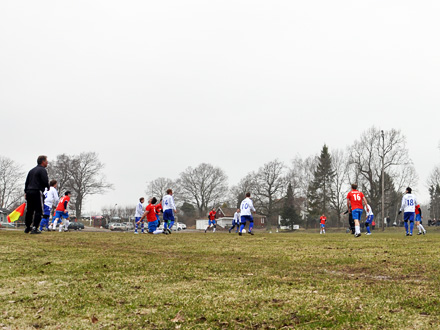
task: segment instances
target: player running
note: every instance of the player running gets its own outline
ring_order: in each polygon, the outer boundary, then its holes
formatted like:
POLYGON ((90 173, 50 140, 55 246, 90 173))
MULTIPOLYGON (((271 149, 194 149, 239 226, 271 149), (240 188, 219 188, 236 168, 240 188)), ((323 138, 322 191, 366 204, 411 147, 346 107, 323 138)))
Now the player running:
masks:
POLYGON ((156 226, 160 227, 160 215, 161 211, 163 214, 162 202, 162 198, 159 203, 155 206, 156 215, 157 221, 158 219, 158 225, 156 226))
POLYGON ((138 227, 140 223, 141 225, 141 233, 144 233, 144 222, 143 218, 141 221, 141 219, 144 213, 143 206, 144 201, 144 197, 141 197, 137 206, 136 205, 135 218, 135 229, 134 234, 138 234, 138 227))
POLYGON ((52 226, 51 224, 49 227, 49 219, 52 209, 53 205, 58 203, 59 199, 58 193, 56 189, 57 187, 57 181, 55 180, 51 180, 49 184, 50 185, 50 189, 48 190, 46 189, 43 194, 44 194, 44 203, 43 216, 42 220, 40 224, 40 232, 44 229, 49 230, 47 231, 51 230, 52 226))
POLYGON ((162 202, 163 211, 164 233, 167 234, 171 234, 171 229, 174 224, 175 220, 174 213, 177 213, 176 207, 174 201, 172 188, 167 190, 167 195, 164 196, 162 202))
POLYGON ((367 205, 365 208, 367 219, 366 217, 365 225, 367 232, 366 236, 367 235, 371 235, 370 225, 373 225, 374 217, 374 215, 372 209, 370 205, 367 205), (368 206, 368 210, 367 208, 368 206))
POLYGON ((245 196, 247 197, 241 202, 240 208, 241 222, 240 228, 239 235, 242 236, 242 231, 245 227, 246 225, 247 220, 251 223, 249 225, 249 229, 248 233, 252 235, 255 235, 252 231, 254 223, 252 215, 252 210, 255 214, 256 211, 250 198, 251 194, 248 191, 245 196))
POLYGON ((236 209, 238 210, 234 213, 234 217, 232 222, 232 226, 229 230, 229 234, 230 233, 232 232, 230 231, 236 227, 237 227, 236 231, 235 232, 237 233, 239 229, 240 225, 240 209, 236 209))
POLYGON ((347 196, 347 208, 352 210, 352 215, 355 226, 355 237, 361 237, 360 226, 360 221, 363 211, 364 205, 368 213, 369 210, 368 203, 363 193, 357 190, 357 184, 351 184, 352 189, 347 196))
POLYGON ((426 233, 426 231, 421 222, 422 222, 423 215, 422 217, 422 211, 420 205, 418 204, 415 209, 415 214, 416 220, 415 222, 418 229, 418 235, 422 235, 421 234, 425 235, 426 233))
POLYGON ((406 231, 406 236, 412 236, 413 232, 415 216, 415 211, 416 205, 418 205, 415 195, 412 194, 412 189, 408 186, 404 195, 402 199, 402 202, 401 207, 399 211, 399 216, 403 210, 404 212, 404 224, 406 231), (410 223, 409 227, 408 225, 408 220, 410 223))
POLYGON ((60 200, 56 209, 56 212, 54 218, 54 225, 56 226, 57 221, 61 218, 62 222, 59 227, 59 232, 62 232, 64 226, 64 231, 66 232, 68 231, 69 221, 68 219, 69 217, 67 209, 68 202, 69 204, 71 194, 70 191, 66 191, 65 194, 60 200))
POLYGON ((156 205, 157 200, 154 196, 151 200, 150 198, 149 204, 146 208, 144 213, 141 218, 142 221, 145 217, 147 219, 148 225, 148 234, 160 234, 164 231, 156 229, 158 228, 158 223, 155 203, 156 205))
POLYGON ((320 218, 320 234, 325 234, 325 225, 327 218, 326 219, 324 212, 320 218))
POLYGON ((208 226, 205 230, 205 234, 206 233, 208 232, 206 231, 212 227, 213 227, 213 232, 217 231, 216 230, 216 213, 215 208, 212 208, 212 209, 209 213, 208 219, 209 218, 208 222, 208 226))

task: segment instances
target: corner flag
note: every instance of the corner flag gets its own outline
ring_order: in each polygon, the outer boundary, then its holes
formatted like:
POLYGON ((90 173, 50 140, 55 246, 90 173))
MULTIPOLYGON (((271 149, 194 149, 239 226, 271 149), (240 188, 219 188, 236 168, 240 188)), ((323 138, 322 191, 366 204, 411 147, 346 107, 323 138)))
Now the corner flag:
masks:
POLYGON ((24 203, 21 205, 8 215, 7 217, 8 223, 13 222, 19 219, 19 217, 23 215, 25 209, 26 203, 24 203))

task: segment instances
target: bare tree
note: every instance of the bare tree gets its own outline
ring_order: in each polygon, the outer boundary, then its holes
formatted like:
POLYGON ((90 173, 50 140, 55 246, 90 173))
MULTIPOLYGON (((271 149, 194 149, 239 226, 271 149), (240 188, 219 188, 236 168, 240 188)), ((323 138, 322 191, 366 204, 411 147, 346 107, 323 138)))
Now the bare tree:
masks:
POLYGON ((275 224, 278 207, 282 205, 282 197, 284 197, 288 184, 288 180, 284 172, 285 170, 285 165, 277 159, 263 165, 256 173, 252 174, 254 177, 254 183, 252 195, 259 213, 268 216, 269 224, 275 224))
POLYGON ((255 184, 254 177, 255 179, 255 174, 251 173, 249 173, 243 178, 239 181, 239 183, 231 188, 229 194, 230 205, 236 205, 237 208, 239 208, 242 200, 246 198, 245 197, 246 192, 250 192, 254 190, 255 184))
POLYGON ((14 207, 23 198, 24 192, 23 193, 24 184, 23 186, 24 173, 19 165, 14 161, 6 157, 0 156, 0 208, 4 208, 8 209, 14 207))
POLYGON ((69 185, 70 174, 69 172, 70 160, 70 156, 64 154, 60 154, 62 155, 57 155, 56 159, 50 162, 49 163, 47 169, 49 178, 57 180, 57 189, 62 195, 66 189, 69 185))
POLYGON ((223 170, 210 164, 203 163, 195 168, 189 167, 179 175, 180 177, 177 182, 180 195, 184 201, 191 203, 197 207, 200 216, 204 215, 208 210, 208 208, 213 206, 221 200, 226 194, 228 189, 227 182, 227 177, 223 170))
POLYGON ((165 196, 166 194, 166 190, 168 189, 172 189, 174 198, 177 202, 178 198, 178 191, 176 190, 177 186, 176 182, 171 179, 162 177, 160 177, 152 181, 148 182, 148 187, 146 191, 144 192, 150 197, 155 197, 159 200, 165 196))
MULTIPOLYGON (((381 205, 381 198, 382 194, 381 189, 382 158, 383 162, 384 171, 393 180, 389 183, 401 180, 402 176, 407 180, 407 184, 414 179, 411 173, 416 174, 411 168, 412 164, 406 145, 406 139, 399 130, 392 129, 384 132, 384 138, 383 143, 381 137, 381 130, 373 127, 362 133, 360 140, 356 141, 350 149, 350 163, 352 167, 352 171, 359 179, 359 183, 363 188, 369 201, 373 208, 380 209, 381 205)), ((386 187, 389 191, 392 187, 386 187)))
POLYGON ((338 149, 332 152, 332 163, 334 174, 331 184, 331 188, 330 205, 335 211, 337 215, 338 219, 338 228, 341 223, 341 214, 344 209, 346 204, 347 188, 349 183, 348 176, 349 169, 348 160, 348 155, 342 150, 338 149))
POLYGON ((58 159, 50 165, 50 172, 53 176, 59 174, 61 178, 53 177, 60 182, 62 189, 71 190, 72 192, 72 204, 75 209, 77 218, 81 218, 82 207, 86 197, 90 195, 99 194, 103 193, 109 189, 114 189, 111 184, 106 182, 105 177, 102 172, 104 168, 104 164, 100 162, 97 153, 93 152, 85 152, 78 155, 68 156, 70 155, 62 155, 56 158, 58 159))

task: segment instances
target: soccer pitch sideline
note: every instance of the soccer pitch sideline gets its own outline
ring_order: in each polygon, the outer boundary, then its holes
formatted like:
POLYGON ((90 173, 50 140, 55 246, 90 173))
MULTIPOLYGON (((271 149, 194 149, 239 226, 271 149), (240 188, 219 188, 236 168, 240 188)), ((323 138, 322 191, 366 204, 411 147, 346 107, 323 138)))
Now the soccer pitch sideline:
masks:
POLYGON ((439 271, 440 233, 432 230, 425 236, 404 237, 403 229, 359 237, 339 233, 322 235, 315 233, 276 234, 260 233, 243 236, 218 232, 214 234, 192 233, 167 235, 126 235, 118 233, 94 233, 78 232, 29 235, 14 231, 1 231, 0 329, 291 329, 439 329, 440 313, 439 297, 440 279, 439 271))

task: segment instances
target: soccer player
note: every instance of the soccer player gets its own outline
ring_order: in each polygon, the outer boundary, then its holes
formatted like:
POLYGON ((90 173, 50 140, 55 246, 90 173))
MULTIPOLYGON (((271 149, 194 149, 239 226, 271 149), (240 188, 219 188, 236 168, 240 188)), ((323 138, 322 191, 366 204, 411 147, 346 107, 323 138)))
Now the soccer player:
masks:
POLYGON ((212 209, 209 213, 208 219, 209 218, 208 222, 208 226, 205 230, 205 234, 209 228, 213 227, 213 232, 217 231, 216 230, 216 218, 215 220, 216 213, 215 208, 212 208, 212 209))
POLYGON ((232 226, 229 230, 229 234, 230 233, 232 232, 230 231, 236 227, 237 227, 236 231, 235 232, 237 233, 239 229, 240 225, 240 209, 236 209, 238 210, 234 213, 234 217, 232 222, 232 226))
POLYGON ((255 235, 252 231, 254 223, 253 221, 252 212, 256 212, 255 208, 254 208, 252 200, 250 198, 251 194, 248 191, 245 196, 247 197, 241 202, 240 208, 241 222, 240 228, 239 235, 242 236, 242 231, 245 227, 246 225, 247 220, 251 223, 249 225, 249 229, 248 234, 255 235))
POLYGON ((326 219, 324 212, 320 218, 320 234, 325 234, 325 224, 327 217, 326 219))
POLYGON ((50 185, 50 189, 48 190, 46 189, 43 194, 44 194, 43 216, 42 220, 40 224, 40 231, 41 231, 45 228, 47 231, 51 230, 51 226, 49 226, 49 219, 52 209, 53 205, 58 203, 59 199, 58 193, 56 189, 57 187, 57 181, 55 180, 51 180, 49 184, 50 185))
POLYGON ((162 202, 162 198, 159 203, 155 206, 156 215, 157 221, 158 219, 158 225, 156 226, 160 227, 160 215, 161 211, 163 214, 162 202))
POLYGON ((69 217, 67 209, 67 206, 70 200, 71 192, 66 190, 65 194, 60 200, 56 209, 56 210, 54 222, 55 227, 58 220, 58 219, 62 219, 62 222, 59 227, 59 232, 62 232, 64 226, 64 231, 68 231, 69 222, 68 217, 69 217))
POLYGON ((404 224, 406 231, 406 236, 412 236, 413 232, 415 215, 415 211, 416 205, 418 205, 415 195, 412 194, 412 189, 408 186, 404 195, 402 199, 402 203, 399 212, 400 215, 403 210, 404 212, 404 224), (408 220, 410 223, 409 227, 408 225, 408 220))
POLYGON ((141 224, 141 233, 144 233, 144 220, 141 220, 142 217, 144 213, 143 206, 144 201, 144 197, 141 197, 137 206, 136 205, 135 218, 135 229, 134 234, 138 234, 138 228, 140 222, 141 224))
POLYGON ((157 200, 154 196, 151 200, 150 198, 149 204, 146 208, 144 213, 141 218, 142 221, 145 217, 147 219, 148 225, 148 234, 160 234, 164 231, 156 229, 158 228, 158 223, 156 209, 155 203, 156 205, 157 200))
POLYGON ((418 204, 415 209, 416 225, 418 229, 418 235, 420 235, 423 233, 424 236, 426 233, 426 231, 421 222, 423 221, 421 219, 423 218, 422 213, 422 211, 420 205, 418 204))
POLYGON ((374 215, 372 209, 370 205, 365 206, 366 216, 367 217, 365 223, 365 225, 367 232, 366 236, 367 235, 371 235, 370 225, 373 225, 374 215), (368 206, 368 211, 367 209, 368 206))
POLYGON ((167 195, 163 197, 162 203, 163 213, 164 229, 164 233, 172 234, 171 233, 171 229, 174 224, 175 219, 174 214, 174 212, 177 213, 176 207, 174 201, 172 188, 167 190, 167 195))
POLYGON ((369 209, 368 204, 366 199, 363 193, 357 190, 357 184, 351 184, 352 190, 347 195, 347 208, 352 210, 352 216, 354 221, 355 227, 355 237, 361 237, 360 226, 360 220, 363 212, 363 208, 365 205, 367 212, 369 209))

